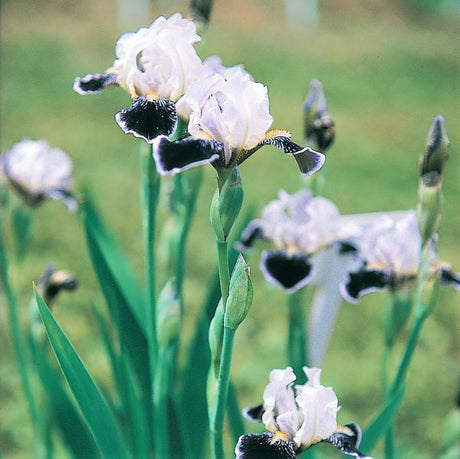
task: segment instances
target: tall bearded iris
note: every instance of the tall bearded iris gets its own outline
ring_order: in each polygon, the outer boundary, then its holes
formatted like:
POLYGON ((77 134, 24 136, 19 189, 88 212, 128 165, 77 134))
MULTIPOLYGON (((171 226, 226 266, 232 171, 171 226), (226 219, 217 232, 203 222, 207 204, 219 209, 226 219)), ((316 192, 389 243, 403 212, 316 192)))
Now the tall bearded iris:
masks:
POLYGON ((76 211, 78 202, 72 191, 72 162, 69 156, 60 149, 51 147, 46 141, 25 139, 17 143, 0 157, 1 168, 8 182, 26 204, 35 208, 47 198, 62 200, 69 211, 76 211))
POLYGON ((320 442, 328 442, 337 447, 342 453, 361 458, 366 457, 357 450, 362 435, 358 424, 350 424, 343 427, 338 426, 336 418, 339 409, 337 397, 332 388, 321 385, 320 381, 321 369, 317 368, 303 368, 308 380, 304 385, 293 385, 296 378, 292 368, 288 367, 284 370, 277 369, 270 372, 270 381, 263 394, 263 405, 245 410, 245 416, 252 420, 261 421, 268 431, 262 435, 248 434, 241 436, 235 449, 236 457, 240 459, 253 459, 261 457, 293 458, 311 446, 320 442))
MULTIPOLYGON (((373 225, 364 232, 359 244, 359 253, 362 260, 360 269, 350 273, 347 281, 341 287, 342 294, 348 301, 356 303, 362 295, 375 291, 388 289, 395 290, 411 286, 415 283, 419 268, 421 248, 421 239, 415 211, 410 211, 404 219, 396 221, 388 216, 383 216, 376 220, 373 225)), ((435 245, 430 246, 430 271, 433 276, 438 275, 442 284, 453 284, 455 288, 460 289, 460 279, 458 274, 453 273, 448 265, 440 264, 438 260, 435 245)))
POLYGON ((339 230, 340 215, 336 206, 329 200, 319 196, 314 198, 309 190, 302 190, 291 195, 281 190, 279 197, 265 206, 262 212, 262 218, 252 221, 243 233, 239 244, 241 250, 250 248, 257 238, 263 238, 272 241, 275 246, 275 250, 267 250, 262 253, 261 268, 267 280, 279 286, 289 293, 295 292, 310 282, 313 278, 315 272, 314 265, 314 257, 327 247, 336 246, 341 253, 353 248, 343 242, 339 230))
POLYGON ((203 68, 194 46, 201 39, 196 33, 195 24, 176 13, 169 18, 159 17, 147 28, 142 28, 135 33, 128 33, 121 36, 116 45, 116 58, 112 66, 106 73, 89 75, 75 80, 74 90, 81 94, 94 94, 111 85, 119 85, 130 94, 133 100, 131 107, 120 111, 116 116, 117 122, 125 133, 130 133, 151 143, 160 134, 169 135, 174 131, 177 120, 175 103, 184 93, 188 85, 202 76, 203 68))

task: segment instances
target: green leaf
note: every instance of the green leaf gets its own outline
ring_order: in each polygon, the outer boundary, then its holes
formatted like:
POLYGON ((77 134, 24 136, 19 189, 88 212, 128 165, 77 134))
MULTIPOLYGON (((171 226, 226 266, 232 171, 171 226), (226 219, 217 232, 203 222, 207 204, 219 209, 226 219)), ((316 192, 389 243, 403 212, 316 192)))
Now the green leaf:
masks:
POLYGON ((49 340, 60 365, 67 382, 84 417, 103 458, 128 458, 129 456, 123 441, 123 437, 114 417, 107 405, 99 389, 72 345, 54 318, 51 312, 40 296, 36 288, 34 286, 35 297, 49 340))
POLYGON ((61 433, 65 444, 72 454, 75 459, 83 457, 89 459, 95 459, 99 457, 98 451, 87 425, 83 420, 80 413, 75 405, 75 403, 65 386, 60 373, 58 374, 56 368, 50 363, 48 355, 48 348, 44 349, 38 342, 32 342, 35 363, 41 383, 48 399, 53 423, 61 433))
POLYGON ((359 448, 364 454, 369 454, 375 446, 382 435, 384 435, 392 424, 402 402, 407 384, 403 384, 375 418, 363 433, 363 439, 359 448))
POLYGON ((148 348, 146 336, 144 304, 142 290, 129 267, 127 260, 111 240, 92 206, 88 202, 85 207, 86 211, 85 225, 88 248, 96 274, 112 320, 117 328, 121 347, 128 352, 132 366, 141 385, 146 403, 150 400, 150 380, 148 362, 148 348))

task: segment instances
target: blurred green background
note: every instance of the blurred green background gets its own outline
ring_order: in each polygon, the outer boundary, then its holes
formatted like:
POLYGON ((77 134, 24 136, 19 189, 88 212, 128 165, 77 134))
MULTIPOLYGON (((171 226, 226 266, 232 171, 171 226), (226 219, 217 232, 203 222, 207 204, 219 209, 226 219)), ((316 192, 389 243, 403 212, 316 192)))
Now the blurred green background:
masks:
MULTIPOLYGON (((451 143, 451 155, 444 183, 445 203, 440 234, 440 256, 460 271, 459 230, 460 124, 458 32, 459 10, 457 2, 376 0, 327 0, 320 2, 317 27, 298 10, 293 14, 286 8, 302 1, 260 0, 215 1, 211 22, 199 49, 201 57, 218 54, 226 66, 242 63, 255 78, 268 86, 274 126, 291 130, 295 142, 302 143, 302 103, 311 77, 322 80, 338 133, 327 160, 325 195, 336 203, 342 214, 414 208, 416 200, 417 164, 432 117, 443 113, 451 143)), ((96 96, 81 97, 72 91, 73 77, 105 70, 113 62, 115 42, 122 32, 147 25, 158 15, 187 10, 187 1, 153 1, 150 15, 132 26, 119 24, 117 1, 5 0, 1 4, 1 151, 5 151, 22 138, 43 139, 72 155, 76 188, 92 190, 107 223, 141 276, 143 263, 139 200, 140 174, 136 139, 123 134, 114 121, 114 113, 130 104, 129 96, 117 88, 96 96)), ((72 295, 63 295, 54 313, 97 379, 110 387, 108 367, 90 310, 93 298, 102 303, 87 255, 81 224, 75 216, 68 215, 60 202, 48 202, 36 211, 31 253, 26 263, 11 270, 12 279, 20 294, 22 321, 27 321, 27 303, 32 292, 31 283, 38 278, 48 260, 76 274, 81 288, 72 295)), ((398 419, 397 440, 407 451, 404 457, 430 458, 439 455, 443 420, 454 405, 459 383, 459 297, 452 289, 444 288, 436 312, 427 321, 409 376, 409 388, 398 419)), ((341 423, 356 421, 365 427, 381 404, 380 370, 383 312, 387 295, 372 294, 357 305, 344 304, 323 370, 323 384, 333 386, 343 407, 338 417, 341 423)), ((237 335, 233 372, 242 406, 259 403, 270 369, 285 367, 286 304, 284 294, 266 283, 258 269, 258 251, 249 258, 255 285, 254 306, 237 335)), ((15 365, 2 295, 0 311, 1 366, 0 371, 0 451, 4 458, 30 458, 33 454, 31 429, 15 365)), ((188 247, 186 294, 185 348, 192 332, 215 262, 213 237, 208 220, 209 204, 216 184, 214 170, 208 166, 188 247)), ((245 192, 245 207, 256 213, 282 189, 293 192, 302 185, 295 163, 268 146, 248 160, 241 169, 245 192)), ((66 457, 63 449, 56 457, 66 457)))

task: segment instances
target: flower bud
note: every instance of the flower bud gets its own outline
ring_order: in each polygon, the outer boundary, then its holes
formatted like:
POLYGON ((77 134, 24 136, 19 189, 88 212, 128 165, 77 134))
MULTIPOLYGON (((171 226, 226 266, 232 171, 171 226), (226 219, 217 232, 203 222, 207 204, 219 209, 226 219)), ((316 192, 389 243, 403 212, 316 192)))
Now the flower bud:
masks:
POLYGON ((433 120, 428 133, 427 138, 425 152, 420 158, 419 163, 419 176, 422 181, 424 186, 430 187, 437 186, 442 179, 442 175, 448 158, 448 150, 450 142, 447 136, 444 124, 444 117, 441 115, 437 115, 433 120))
POLYGON ((215 314, 210 323, 209 332, 209 343, 211 352, 211 356, 213 361, 218 361, 221 355, 223 335, 224 311, 222 300, 220 300, 215 312, 215 314))
POLYGON ((321 151, 325 150, 333 143, 335 136, 335 124, 328 112, 326 99, 321 82, 317 79, 313 79, 310 84, 310 90, 303 104, 304 118, 304 133, 307 144, 314 143, 317 149, 321 151))
POLYGON ((177 295, 175 278, 169 280, 163 288, 158 299, 157 326, 157 336, 159 345, 163 346, 175 340, 179 334, 181 322, 180 319, 180 303, 178 295, 177 295))
POLYGON ((229 294, 226 304, 224 322, 224 326, 235 331, 247 315, 251 307, 253 298, 253 288, 250 276, 250 270, 242 255, 240 255, 235 266, 231 276, 229 294))
POLYGON ((437 115, 433 120, 428 133, 425 153, 419 158, 419 180, 417 209, 420 232, 422 236, 423 246, 437 231, 441 215, 443 201, 442 190, 442 178, 448 155, 448 148, 450 143, 447 137, 444 125, 444 119, 441 115, 437 115))
POLYGON ((219 187, 214 196, 211 205, 210 220, 218 242, 225 242, 240 212, 243 200, 243 189, 238 168, 235 167, 230 170, 228 175, 224 179, 223 185, 219 187))

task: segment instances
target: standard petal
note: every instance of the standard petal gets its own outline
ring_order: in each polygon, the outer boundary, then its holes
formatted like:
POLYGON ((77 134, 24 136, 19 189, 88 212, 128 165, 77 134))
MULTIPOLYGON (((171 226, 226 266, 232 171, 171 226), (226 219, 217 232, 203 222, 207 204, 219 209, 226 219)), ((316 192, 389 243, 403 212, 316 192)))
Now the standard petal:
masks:
POLYGON ((369 293, 386 289, 391 282, 392 278, 391 274, 385 271, 361 269, 363 270, 351 273, 350 272, 348 281, 340 286, 341 293, 346 300, 353 303, 357 303, 362 295, 369 293))
POLYGON ((100 93, 105 87, 113 85, 117 85, 117 78, 116 74, 112 73, 104 73, 102 74, 99 73, 95 74, 89 74, 83 77, 76 77, 74 82, 73 89, 78 93, 82 95, 95 94, 100 93))
POLYGON ((265 433, 263 434, 247 434, 239 437, 238 443, 235 448, 236 459, 295 459, 296 455, 295 448, 293 443, 280 438, 276 438, 272 433, 265 433))
POLYGON ((223 147, 221 143, 216 141, 195 139, 191 137, 179 141, 171 142, 164 136, 159 136, 154 143, 153 150, 153 154, 158 172, 162 175, 174 175, 187 169, 212 162, 218 159, 223 151, 223 147))
POLYGON ((153 100, 149 100, 142 96, 135 99, 130 107, 121 111, 116 114, 116 120, 118 124, 125 133, 130 134, 143 139, 150 143, 154 141, 157 136, 164 135, 168 136, 174 132, 177 121, 177 116, 175 106, 171 100, 164 98, 153 100))
POLYGON ((352 456, 363 459, 371 459, 370 457, 365 455, 358 451, 358 447, 361 439, 361 430, 358 425, 353 423, 354 424, 348 424, 343 427, 339 429, 328 438, 323 441, 330 443, 338 449, 344 454, 352 456))
POLYGON ((440 272, 440 283, 444 285, 452 285, 456 290, 460 290, 460 273, 457 273, 453 272, 449 266, 442 266, 440 272))
POLYGON ((308 257, 300 253, 292 254, 280 250, 278 251, 264 251, 262 254, 260 267, 266 278, 271 282, 283 288, 288 293, 293 293, 309 283, 313 274, 313 267, 308 257))

